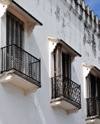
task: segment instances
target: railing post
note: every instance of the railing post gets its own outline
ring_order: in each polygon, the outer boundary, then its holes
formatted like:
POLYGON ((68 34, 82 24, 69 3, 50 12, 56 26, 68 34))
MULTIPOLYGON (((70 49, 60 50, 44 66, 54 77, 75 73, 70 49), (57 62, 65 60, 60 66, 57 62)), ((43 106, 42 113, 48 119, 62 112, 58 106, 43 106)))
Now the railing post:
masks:
POLYGON ((54 98, 54 94, 52 93, 54 93, 53 88, 54 90, 53 86, 54 88, 53 82, 53 78, 51 78, 51 82, 52 94, 52 98, 51 96, 52 100, 54 98))
POLYGON ((53 99, 53 88, 52 77, 51 79, 51 90, 52 88, 51 95, 51 99, 53 99))
POLYGON ((100 100, 97 96, 96 99, 96 111, 97 115, 99 115, 100 117, 100 100))
POLYGON ((39 60, 39 82, 41 82, 41 57, 39 60))
POLYGON ((62 74, 62 96, 64 96, 63 90, 64 86, 64 76, 62 74))
POLYGON ((4 66, 3 71, 7 70, 6 69, 6 63, 7 65, 6 60, 7 53, 6 52, 7 50, 3 48, 3 52, 4 62, 4 66), (6 54, 6 55, 5 56, 5 54, 6 54))
POLYGON ((1 73, 3 70, 3 64, 4 66, 3 57, 3 48, 1 48, 1 73))
POLYGON ((96 114, 98 115, 99 114, 98 111, 99 107, 98 109, 99 105, 98 107, 98 98, 97 97, 95 98, 96 104, 96 114))

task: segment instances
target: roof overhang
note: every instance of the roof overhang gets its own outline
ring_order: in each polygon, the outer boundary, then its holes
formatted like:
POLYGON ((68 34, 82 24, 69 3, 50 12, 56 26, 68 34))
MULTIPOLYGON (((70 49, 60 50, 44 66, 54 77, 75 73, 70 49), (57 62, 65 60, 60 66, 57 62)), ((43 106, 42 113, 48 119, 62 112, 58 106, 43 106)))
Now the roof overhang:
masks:
POLYGON ((17 3, 13 0, 11 1, 11 5, 10 3, 8 9, 11 8, 18 12, 19 13, 28 21, 33 22, 37 25, 43 25, 41 22, 34 17, 27 11, 23 8, 17 3))
POLYGON ((21 19, 22 21, 26 22, 28 35, 30 35, 36 25, 38 25, 42 26, 43 24, 33 16, 21 6, 13 0, 0 0, 0 17, 3 17, 7 10, 13 14, 17 17, 21 19))
POLYGON ((60 43, 62 46, 63 51, 69 54, 73 57, 79 56, 80 58, 81 56, 81 55, 71 47, 61 39, 54 38, 52 37, 48 37, 49 41, 52 41, 50 42, 56 43, 56 45, 60 43))
POLYGON ((89 70, 88 73, 90 73, 94 75, 95 76, 100 77, 100 71, 96 66, 85 64, 82 65, 85 67, 87 67, 85 68, 89 70))
POLYGON ((3 6, 3 7, 7 6, 6 7, 5 9, 9 10, 11 8, 17 12, 18 14, 19 12, 21 16, 22 15, 27 21, 33 22, 37 25, 41 25, 43 24, 34 17, 27 11, 21 6, 13 0, 0 0, 0 2, 3 6))

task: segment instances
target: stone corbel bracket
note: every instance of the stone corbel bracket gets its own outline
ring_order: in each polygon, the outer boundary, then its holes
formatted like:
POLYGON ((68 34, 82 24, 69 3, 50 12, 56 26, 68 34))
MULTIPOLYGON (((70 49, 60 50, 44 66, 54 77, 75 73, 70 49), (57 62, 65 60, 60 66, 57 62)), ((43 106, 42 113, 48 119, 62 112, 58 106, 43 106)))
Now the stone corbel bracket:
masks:
POLYGON ((84 73, 85 75, 83 76, 87 77, 90 72, 90 70, 91 70, 93 66, 90 66, 84 63, 83 65, 84 69, 84 73))
POLYGON ((29 37, 32 32, 34 28, 37 24, 38 23, 35 23, 27 21, 27 33, 29 37))
POLYGON ((83 63, 84 69, 85 69, 84 72, 85 75, 84 75, 86 78, 91 71, 91 75, 92 74, 97 77, 100 77, 100 70, 96 67, 92 65, 90 65, 83 63))
POLYGON ((11 0, 0 0, 0 17, 3 17, 6 12, 8 7, 11 3, 11 0))
POLYGON ((14 70, 12 70, 7 72, 6 72, 2 74, 0 74, 0 83, 6 83, 12 81, 14 72, 14 70))

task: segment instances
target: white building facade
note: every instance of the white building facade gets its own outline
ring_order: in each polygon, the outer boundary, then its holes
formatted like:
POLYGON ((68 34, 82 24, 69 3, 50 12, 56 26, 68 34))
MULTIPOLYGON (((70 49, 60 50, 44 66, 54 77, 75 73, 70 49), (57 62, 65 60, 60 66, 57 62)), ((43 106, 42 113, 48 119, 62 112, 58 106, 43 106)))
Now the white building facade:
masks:
POLYGON ((0 55, 0 120, 0 124, 100 124, 100 87, 100 30, 98 16, 93 14, 95 13, 90 10, 89 6, 85 6, 84 0, 28 0, 0 0, 0 48, 1 46, 0 55))

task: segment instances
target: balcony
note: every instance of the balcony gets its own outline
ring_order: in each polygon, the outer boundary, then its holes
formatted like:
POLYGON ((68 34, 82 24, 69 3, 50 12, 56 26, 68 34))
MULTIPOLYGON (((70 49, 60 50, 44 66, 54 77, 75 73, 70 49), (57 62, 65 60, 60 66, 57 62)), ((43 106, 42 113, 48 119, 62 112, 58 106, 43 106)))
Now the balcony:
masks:
POLYGON ((69 114, 79 111, 77 110, 81 108, 81 89, 80 85, 77 84, 71 80, 66 77, 62 76, 59 76, 51 78, 52 91, 52 95, 51 106, 53 107, 58 106, 68 111, 66 112, 69 114))
POLYGON ((24 90, 24 92, 26 95, 30 93, 37 91, 35 90, 41 87, 40 70, 40 60, 36 58, 21 48, 14 44, 11 45, 7 46, 6 46, 2 48, 1 49, 1 68, 0 83, 11 83, 16 86, 24 90))
POLYGON ((88 124, 92 123, 91 124, 93 123, 94 124, 100 124, 100 98, 96 97, 92 97, 94 98, 88 98, 86 99, 87 105, 87 114, 86 123, 88 124))

